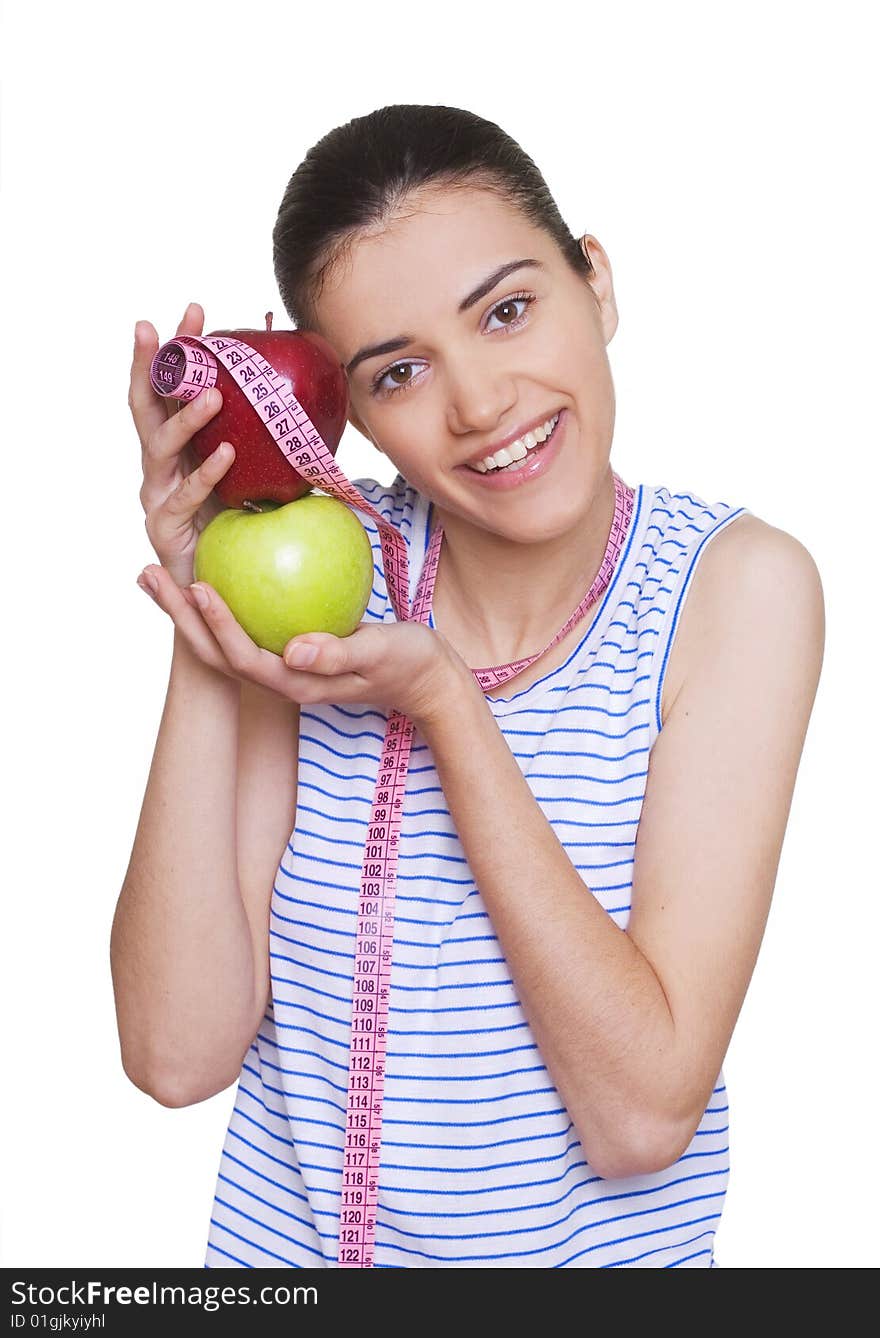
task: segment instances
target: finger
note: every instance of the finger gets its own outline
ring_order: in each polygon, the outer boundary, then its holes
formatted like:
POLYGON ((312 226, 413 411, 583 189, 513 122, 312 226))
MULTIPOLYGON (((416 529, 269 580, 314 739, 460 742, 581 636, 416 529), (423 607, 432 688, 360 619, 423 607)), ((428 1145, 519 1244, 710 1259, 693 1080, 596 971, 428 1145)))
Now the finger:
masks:
MULTIPOLYGON (((134 327, 134 344, 128 400, 142 446, 144 450, 150 438, 179 407, 180 402, 157 394, 150 379, 150 366, 159 346, 158 332, 149 320, 138 320, 134 327)), ((189 303, 177 328, 176 334, 201 335, 204 324, 204 312, 199 303, 189 303)))
MULTIPOLYGON (((181 523, 188 523, 207 499, 234 460, 235 452, 230 443, 222 442, 217 448, 176 486, 164 499, 161 505, 161 520, 154 515, 150 515, 149 538, 161 541, 168 538, 167 533, 159 533, 159 529, 166 530, 165 519, 172 522, 172 529, 176 531, 181 523)), ((150 471, 150 482, 160 492, 161 471, 159 466, 150 471)), ((149 490, 145 487, 143 496, 148 505, 150 495, 149 490)))
POLYGON ((150 366, 159 346, 158 335, 152 323, 146 320, 140 320, 135 323, 134 336, 134 347, 130 378, 128 403, 143 450, 150 438, 168 418, 165 399, 155 393, 150 380, 150 366))
POLYGON ((346 637, 338 637, 328 632, 312 632, 295 637, 285 646, 282 658, 290 668, 304 667, 305 662, 297 648, 309 646, 317 648, 318 655, 309 659, 308 668, 312 673, 340 674, 349 672, 361 676, 368 675, 389 651, 385 630, 372 624, 362 622, 346 637))
MULTIPOLYGON (((149 440, 143 456, 143 470, 147 494, 155 492, 165 497, 185 464, 181 456, 194 435, 215 416, 222 404, 222 396, 219 390, 215 387, 203 390, 195 399, 184 404, 182 408, 162 423, 149 440)), ((199 459, 193 450, 190 458, 199 459)))
POLYGON ((202 582, 196 582, 185 591, 195 599, 204 598, 207 602, 198 606, 203 619, 210 629, 227 664, 235 676, 251 681, 298 704, 309 704, 333 701, 359 701, 363 699, 364 681, 359 675, 348 673, 330 677, 287 668, 279 656, 256 645, 242 628, 216 590, 202 582))
POLYGON ((237 620, 225 602, 213 587, 204 582, 200 581, 192 584, 189 589, 197 604, 203 620, 215 638, 226 660, 238 676, 249 678, 263 686, 272 686, 273 677, 277 680, 277 669, 279 657, 257 645, 237 620))
MULTIPOLYGON (((204 324, 204 312, 200 304, 191 302, 187 306, 175 333, 175 337, 184 334, 197 336, 203 332, 204 324)), ((166 397, 165 402, 167 416, 170 417, 181 409, 186 402, 172 397, 166 397)))
POLYGON ((292 669, 308 669, 310 673, 337 675, 353 669, 351 652, 346 643, 348 639, 344 640, 330 633, 308 633, 293 639, 285 648, 282 657, 286 666, 292 669))
POLYGON ((187 307, 176 331, 176 335, 185 334, 195 336, 201 335, 204 327, 204 311, 200 304, 195 302, 190 302, 187 307))
MULTIPOLYGON (((202 616, 214 635, 226 660, 237 675, 303 704, 335 700, 361 700, 364 689, 364 679, 355 673, 326 674, 289 670, 279 656, 256 645, 237 621, 215 589, 203 582, 195 582, 188 588, 199 603, 202 616)), ((327 664, 333 656, 339 661, 344 657, 327 643, 342 642, 332 634, 308 634, 322 642, 321 651, 327 664)))
POLYGON ((285 647, 282 658, 287 670, 285 693, 301 704, 315 704, 327 702, 363 702, 367 680, 361 670, 366 668, 362 643, 358 636, 362 629, 372 631, 361 624, 354 632, 343 639, 328 633, 308 633, 295 638, 285 647))
POLYGON ((202 617, 197 605, 189 598, 189 592, 182 589, 161 565, 150 564, 142 572, 137 582, 169 616, 196 654, 211 667, 229 673, 229 667, 216 639, 202 617), (155 590, 148 585, 147 578, 152 578, 155 590))

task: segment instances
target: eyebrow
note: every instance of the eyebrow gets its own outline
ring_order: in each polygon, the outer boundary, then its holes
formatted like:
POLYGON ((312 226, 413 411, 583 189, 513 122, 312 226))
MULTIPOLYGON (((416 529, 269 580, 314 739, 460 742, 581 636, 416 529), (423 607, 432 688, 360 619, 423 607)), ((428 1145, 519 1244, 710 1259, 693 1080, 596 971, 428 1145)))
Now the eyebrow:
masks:
MULTIPOLYGON (((463 313, 494 289, 503 278, 515 271, 525 267, 533 267, 543 270, 546 266, 534 257, 510 261, 504 264, 490 274, 470 293, 459 303, 458 312, 463 313)), ((366 346, 358 351, 346 365, 346 371, 349 375, 363 361, 397 351, 414 342, 415 337, 411 335, 401 335, 378 344, 366 346)))

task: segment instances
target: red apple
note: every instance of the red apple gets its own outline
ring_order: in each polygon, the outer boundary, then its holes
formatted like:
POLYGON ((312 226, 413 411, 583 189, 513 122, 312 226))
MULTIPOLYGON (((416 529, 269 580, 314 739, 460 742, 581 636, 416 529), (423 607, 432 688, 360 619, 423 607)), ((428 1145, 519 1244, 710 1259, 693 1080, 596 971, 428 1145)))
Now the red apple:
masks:
MULTIPOLYGON (((234 461, 213 490, 225 507, 254 509, 264 500, 285 504, 306 495, 313 485, 297 473, 233 377, 218 359, 216 387, 224 397, 221 409, 190 440, 199 459, 206 459, 222 441, 230 441, 236 450, 234 461)), ((346 424, 349 407, 348 382, 342 361, 327 340, 312 330, 272 330, 270 312, 266 317, 266 329, 211 330, 210 336, 236 337, 266 358, 302 406, 331 453, 335 454, 346 424)))

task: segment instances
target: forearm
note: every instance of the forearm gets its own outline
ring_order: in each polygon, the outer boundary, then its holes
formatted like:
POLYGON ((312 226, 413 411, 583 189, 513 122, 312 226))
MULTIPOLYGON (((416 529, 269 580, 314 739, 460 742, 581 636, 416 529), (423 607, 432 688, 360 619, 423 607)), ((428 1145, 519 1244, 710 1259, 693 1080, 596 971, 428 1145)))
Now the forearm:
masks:
POLYGON ((478 686, 471 675, 456 682, 444 707, 418 726, 433 754, 442 787, 477 886, 488 911, 534 1037, 591 1162, 603 1175, 631 1173, 643 1154, 647 1168, 675 1139, 682 1056, 664 991, 652 967, 627 934, 620 930, 585 885, 536 801, 478 686))
POLYGON ((238 883, 236 851, 236 780, 240 683, 203 664, 176 635, 165 705, 132 852, 111 928, 111 964, 123 1065, 135 1084, 171 1105, 183 1093, 218 1091, 249 1044, 255 1009, 255 976, 252 938, 238 883))

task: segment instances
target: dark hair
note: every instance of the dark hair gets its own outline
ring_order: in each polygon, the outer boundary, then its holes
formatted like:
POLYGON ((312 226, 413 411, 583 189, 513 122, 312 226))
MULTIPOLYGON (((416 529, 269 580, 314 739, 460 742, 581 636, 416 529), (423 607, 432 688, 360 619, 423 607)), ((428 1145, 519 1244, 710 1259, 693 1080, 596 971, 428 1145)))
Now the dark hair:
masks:
POLYGON ((493 192, 554 238, 569 265, 580 277, 594 273, 594 268, 565 223, 539 169, 525 151, 496 124, 466 110, 447 106, 394 104, 353 119, 327 133, 309 151, 287 184, 273 230, 273 263, 280 296, 290 319, 297 328, 315 328, 315 305, 328 270, 353 243, 357 234, 391 219, 411 194, 433 184, 453 189, 471 187, 493 192))

